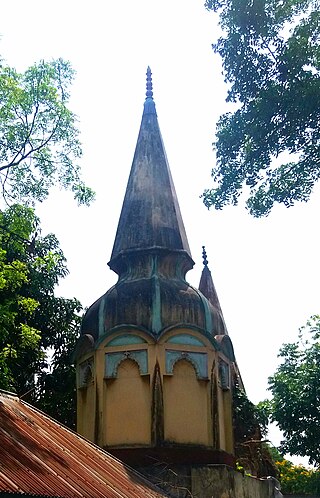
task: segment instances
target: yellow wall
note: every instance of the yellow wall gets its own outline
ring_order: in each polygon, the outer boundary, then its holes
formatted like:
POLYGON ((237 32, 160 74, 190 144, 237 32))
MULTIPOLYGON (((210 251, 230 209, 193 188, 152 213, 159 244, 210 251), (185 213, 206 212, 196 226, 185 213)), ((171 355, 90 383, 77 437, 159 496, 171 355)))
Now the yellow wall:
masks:
POLYGON ((95 423, 95 385, 93 382, 86 387, 78 390, 77 409, 77 429, 80 434, 92 441, 94 441, 95 423))
MULTIPOLYGON (((125 346, 108 346, 108 341, 117 336, 129 332, 123 330, 101 342, 94 354, 94 377, 92 382, 78 390, 78 431, 100 446, 151 446, 152 404, 152 381, 156 361, 159 365, 163 391, 163 405, 164 439, 179 444, 198 444, 233 453, 232 402, 232 391, 224 391, 220 388, 218 367, 220 355, 204 337, 194 331, 184 330, 179 332, 188 333, 197 337, 204 343, 203 347, 165 342, 179 331, 173 329, 156 344, 147 335, 136 331, 146 342, 142 344, 132 344, 125 346), (193 364, 185 359, 180 359, 174 366, 172 374, 166 373, 166 349, 177 351, 207 353, 208 363, 208 380, 198 380, 193 364), (129 358, 119 364, 115 378, 105 378, 106 353, 130 351, 148 350, 148 374, 141 375, 138 366, 134 360, 129 358), (217 413, 211 408, 214 402, 217 406, 217 413), (210 382, 214 382, 216 389, 211 388, 210 382), (212 432, 218 429, 219 434, 212 432)), ((89 353, 80 360, 77 367, 79 380, 80 365, 90 357, 89 353)), ((223 356, 224 362, 229 361, 223 356)))
POLYGON ((187 360, 180 360, 175 364, 172 376, 165 376, 164 381, 164 424, 165 440, 182 443, 197 444, 208 445, 208 403, 206 382, 197 380, 194 368, 187 360))
POLYGON ((149 383, 149 377, 144 377, 140 376, 138 365, 133 361, 129 359, 124 361, 119 365, 116 379, 107 381, 104 405, 103 422, 105 426, 105 444, 109 446, 118 445, 128 445, 132 444, 149 445, 151 441, 151 405, 149 383))
MULTIPOLYGON (((223 391, 219 386, 217 391, 218 401, 218 406, 219 428, 219 448, 229 453, 234 453, 234 443, 233 426, 232 389, 223 391)), ((227 361, 224 356, 224 361, 227 361)))
POLYGON ((234 453, 234 443, 233 428, 232 405, 232 391, 227 391, 223 393, 224 414, 225 426, 225 450, 230 453, 234 453))

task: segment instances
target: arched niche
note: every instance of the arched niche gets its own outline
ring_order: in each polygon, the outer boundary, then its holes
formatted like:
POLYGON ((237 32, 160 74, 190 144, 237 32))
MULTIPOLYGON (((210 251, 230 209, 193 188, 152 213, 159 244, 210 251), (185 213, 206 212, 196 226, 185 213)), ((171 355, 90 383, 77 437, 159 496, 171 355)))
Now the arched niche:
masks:
POLYGON ((191 361, 185 358, 181 358, 173 364, 172 376, 164 376, 164 386, 163 390, 164 400, 164 437, 167 442, 173 442, 179 444, 196 444, 209 445, 209 437, 208 402, 207 382, 198 380, 196 371, 191 361))
POLYGON ((140 350, 124 351, 105 353, 105 378, 116 378, 118 375, 118 370, 123 361, 128 359, 133 361, 137 364, 139 371, 139 375, 144 375, 148 373, 148 355, 146 349, 142 349, 140 350))
POLYGON ((166 371, 167 374, 173 374, 173 370, 176 363, 181 360, 185 360, 191 363, 196 373, 198 379, 208 380, 208 360, 206 352, 195 352, 176 350, 171 350, 167 349, 165 353, 166 371))
POLYGON ((150 444, 151 436, 151 417, 150 408, 151 404, 149 383, 149 379, 140 375, 138 363, 133 359, 128 358, 121 361, 118 365, 116 379, 107 381, 105 385, 104 405, 105 444, 109 446, 126 445, 137 445, 150 444))
POLYGON ((94 367, 94 361, 93 357, 90 357, 90 358, 83 362, 79 364, 78 371, 78 388, 87 388, 94 380, 94 375, 93 371, 94 367))

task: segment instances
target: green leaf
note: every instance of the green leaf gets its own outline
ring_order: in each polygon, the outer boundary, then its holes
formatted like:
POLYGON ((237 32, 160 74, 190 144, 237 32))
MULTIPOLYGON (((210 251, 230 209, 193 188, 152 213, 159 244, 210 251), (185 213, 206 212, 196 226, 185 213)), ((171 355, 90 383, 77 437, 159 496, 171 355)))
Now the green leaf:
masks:
POLYGON ((246 206, 252 215, 258 217, 268 215, 276 202, 290 207, 297 202, 307 202, 320 175, 320 13, 316 0, 285 0, 281 2, 273 0, 257 0, 249 3, 238 0, 208 0, 205 7, 219 13, 223 34, 212 47, 222 58, 225 79, 229 84, 228 101, 237 103, 236 111, 222 115, 217 125, 215 145, 216 155, 216 166, 212 169, 213 187, 205 190, 202 196, 206 206, 221 209, 227 204, 236 205, 242 192, 246 192, 246 206))
POLYGON ((284 436, 281 446, 283 452, 301 456, 308 456, 310 463, 320 466, 320 452, 319 448, 320 430, 320 316, 316 315, 310 318, 305 326, 300 328, 298 342, 283 345, 279 353, 282 362, 273 376, 269 378, 269 388, 273 396, 271 403, 271 416, 283 432, 284 436))
POLYGON ((18 73, 15 69, 4 65, 0 66, 0 165, 2 193, 8 203, 17 202, 33 205, 37 201, 42 201, 47 197, 52 186, 57 185, 77 193, 75 197, 79 203, 89 204, 94 198, 94 193, 81 182, 79 160, 82 154, 76 115, 68 107, 70 85, 74 78, 74 72, 69 62, 58 59, 50 62, 43 61, 30 67, 23 73, 18 73), (81 184, 83 192, 78 191, 81 184))

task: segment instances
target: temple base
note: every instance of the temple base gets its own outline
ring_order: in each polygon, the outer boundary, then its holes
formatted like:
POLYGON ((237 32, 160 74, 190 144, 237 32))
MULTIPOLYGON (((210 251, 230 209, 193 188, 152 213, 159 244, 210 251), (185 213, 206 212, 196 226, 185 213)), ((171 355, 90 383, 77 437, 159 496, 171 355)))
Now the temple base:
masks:
POLYGON ((104 448, 110 453, 117 458, 134 468, 163 464, 170 465, 196 465, 219 464, 226 465, 235 469, 235 456, 221 450, 214 450, 203 448, 198 448, 186 446, 179 446, 177 447, 162 447, 152 448, 148 447, 140 448, 104 448))

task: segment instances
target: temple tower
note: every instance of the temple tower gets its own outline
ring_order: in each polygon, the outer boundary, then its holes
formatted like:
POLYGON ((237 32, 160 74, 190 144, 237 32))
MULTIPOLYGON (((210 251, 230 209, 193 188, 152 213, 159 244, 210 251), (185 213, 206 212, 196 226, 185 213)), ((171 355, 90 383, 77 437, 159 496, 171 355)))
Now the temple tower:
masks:
POLYGON ((146 97, 139 134, 109 266, 119 277, 117 283, 89 308, 83 320, 80 337, 75 353, 78 399, 78 432, 133 466, 146 465, 161 461, 176 463, 233 463, 232 386, 235 370, 235 362, 231 340, 228 335, 204 250, 204 266, 198 290, 187 283, 186 274, 194 266, 159 127, 152 88, 151 71, 148 67, 146 97))

